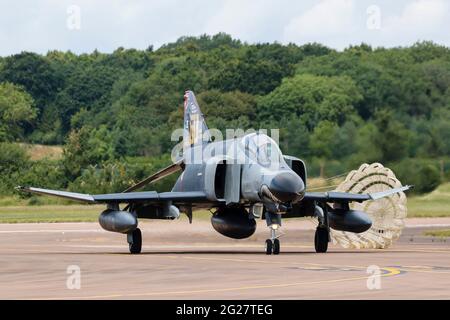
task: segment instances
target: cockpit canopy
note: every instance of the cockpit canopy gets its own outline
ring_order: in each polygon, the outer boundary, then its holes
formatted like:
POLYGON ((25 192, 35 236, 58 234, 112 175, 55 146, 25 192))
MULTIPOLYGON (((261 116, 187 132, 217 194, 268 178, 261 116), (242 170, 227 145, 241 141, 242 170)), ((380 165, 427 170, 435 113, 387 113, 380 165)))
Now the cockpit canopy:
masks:
POLYGON ((246 157, 252 162, 257 163, 262 166, 267 167, 271 167, 278 168, 285 163, 281 151, 276 142, 265 134, 258 133, 254 133, 246 136, 242 138, 242 143, 244 147, 246 157))

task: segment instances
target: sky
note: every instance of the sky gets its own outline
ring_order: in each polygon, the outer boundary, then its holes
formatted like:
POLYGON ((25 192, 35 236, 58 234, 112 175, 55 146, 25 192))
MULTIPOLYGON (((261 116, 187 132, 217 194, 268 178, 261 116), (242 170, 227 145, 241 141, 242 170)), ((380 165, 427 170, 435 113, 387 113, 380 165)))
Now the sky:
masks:
POLYGON ((5 56, 25 51, 30 51, 44 54, 50 50, 69 50, 76 53, 91 52, 96 49, 102 52, 111 52, 119 47, 144 49, 152 45, 155 49, 166 43, 172 42, 182 36, 194 36, 224 32, 247 43, 271 42, 304 44, 310 42, 317 42, 338 50, 363 42, 376 47, 406 46, 422 40, 430 40, 450 47, 450 0, 299 0, 101 0, 0 0, 0 55, 5 56))

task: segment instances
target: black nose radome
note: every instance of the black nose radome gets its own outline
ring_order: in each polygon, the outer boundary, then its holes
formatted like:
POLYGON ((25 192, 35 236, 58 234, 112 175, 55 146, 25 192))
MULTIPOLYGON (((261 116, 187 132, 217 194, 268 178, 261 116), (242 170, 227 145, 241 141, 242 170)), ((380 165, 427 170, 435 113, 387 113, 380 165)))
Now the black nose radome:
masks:
POLYGON ((269 187, 270 191, 276 198, 282 202, 292 202, 300 200, 304 194, 305 188, 304 184, 302 180, 298 175, 293 172, 281 172, 274 176, 271 181, 269 187))

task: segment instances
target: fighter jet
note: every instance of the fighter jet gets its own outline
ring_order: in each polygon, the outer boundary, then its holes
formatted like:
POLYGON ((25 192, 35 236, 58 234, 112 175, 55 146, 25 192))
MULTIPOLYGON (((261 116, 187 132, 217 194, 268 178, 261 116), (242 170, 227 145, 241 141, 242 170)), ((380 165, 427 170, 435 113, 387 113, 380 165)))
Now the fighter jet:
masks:
POLYGON ((182 148, 174 163, 143 180, 121 193, 103 194, 86 194, 29 187, 17 187, 19 191, 54 196, 94 204, 105 204, 107 209, 99 214, 99 224, 104 230, 126 234, 130 253, 137 254, 141 252, 142 244, 142 235, 138 225, 138 219, 178 219, 181 213, 187 214, 190 224, 196 209, 210 209, 212 226, 218 232, 227 237, 238 239, 248 238, 256 232, 256 219, 265 219, 271 235, 265 242, 265 254, 280 254, 280 242, 277 233, 281 226, 282 219, 301 217, 316 217, 318 221, 314 242, 316 252, 326 252, 330 238, 330 228, 347 232, 362 233, 371 227, 372 221, 366 213, 350 209, 349 203, 375 200, 408 190, 411 186, 405 186, 371 194, 361 194, 338 192, 307 192, 307 170, 304 161, 293 156, 283 155, 277 143, 269 136, 260 132, 254 132, 220 141, 213 140, 193 91, 186 91, 184 97, 184 119, 182 148), (171 191, 159 193, 155 191, 136 191, 151 183, 180 171, 182 171, 171 191))

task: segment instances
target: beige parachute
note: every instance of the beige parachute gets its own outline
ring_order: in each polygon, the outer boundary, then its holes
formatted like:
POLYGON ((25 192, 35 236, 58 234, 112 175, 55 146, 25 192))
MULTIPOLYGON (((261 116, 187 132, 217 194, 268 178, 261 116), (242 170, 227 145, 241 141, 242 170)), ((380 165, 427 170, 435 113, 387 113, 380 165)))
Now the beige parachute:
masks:
MULTIPOLYGON (((399 238, 404 225, 404 220, 407 216, 406 195, 402 192, 384 198, 360 203, 354 202, 350 204, 350 208, 354 210, 359 210, 368 214, 372 221, 372 225, 370 229, 365 232, 359 234, 350 232, 339 231, 331 229, 329 233, 334 244, 338 244, 345 248, 367 248, 380 249, 389 247, 395 240, 399 238)), ((397 188, 402 186, 400 182, 391 170, 378 163, 366 164, 361 165, 358 170, 354 170, 349 173, 344 181, 334 191, 356 193, 372 193, 385 191, 393 188, 397 188)))

